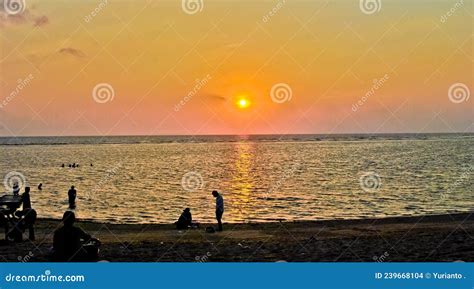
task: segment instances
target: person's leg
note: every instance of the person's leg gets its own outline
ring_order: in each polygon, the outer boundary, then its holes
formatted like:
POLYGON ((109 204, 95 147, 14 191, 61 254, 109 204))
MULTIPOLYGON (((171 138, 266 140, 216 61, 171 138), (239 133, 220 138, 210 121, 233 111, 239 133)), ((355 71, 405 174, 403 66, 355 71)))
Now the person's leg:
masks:
POLYGON ((223 212, 221 211, 216 211, 216 217, 218 224, 218 231, 222 231, 223 230, 222 225, 222 218, 223 212))
POLYGON ((29 240, 34 241, 35 239, 34 228, 34 224, 36 220, 37 214, 35 210, 33 209, 28 209, 24 211, 24 219, 25 225, 29 230, 29 240))
POLYGON ((29 227, 29 240, 34 241, 35 241, 34 227, 33 224, 30 224, 29 227))

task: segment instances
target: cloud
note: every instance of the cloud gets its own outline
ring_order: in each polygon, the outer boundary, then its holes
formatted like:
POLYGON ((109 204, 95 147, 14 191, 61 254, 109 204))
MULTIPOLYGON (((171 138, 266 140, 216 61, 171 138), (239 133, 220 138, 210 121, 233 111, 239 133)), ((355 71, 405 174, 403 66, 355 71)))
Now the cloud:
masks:
POLYGON ((49 23, 49 21, 48 17, 43 15, 43 16, 36 17, 34 20, 34 22, 33 26, 38 27, 44 26, 45 25, 49 23))
POLYGON ((226 99, 226 97, 218 94, 208 94, 203 96, 209 99, 214 100, 225 101, 226 99))
POLYGON ((66 54, 71 55, 78 58, 83 58, 87 55, 82 51, 71 47, 67 47, 59 50, 58 52, 62 54, 66 54))

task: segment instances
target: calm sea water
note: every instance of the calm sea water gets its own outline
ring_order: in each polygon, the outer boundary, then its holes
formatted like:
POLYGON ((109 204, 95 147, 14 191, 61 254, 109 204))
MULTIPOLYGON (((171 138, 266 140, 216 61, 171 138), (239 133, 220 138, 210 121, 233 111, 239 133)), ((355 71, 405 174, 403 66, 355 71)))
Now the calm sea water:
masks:
POLYGON ((4 176, 13 171, 21 173, 32 188, 32 202, 40 217, 59 218, 67 207, 67 189, 74 184, 78 192, 77 212, 80 218, 119 223, 166 223, 175 221, 184 207, 190 207, 195 219, 202 222, 214 220, 214 198, 210 195, 213 189, 219 190, 224 196, 226 207, 225 222, 246 222, 253 221, 343 219, 431 214, 472 211, 474 206, 473 174, 474 160, 474 134, 434 134, 408 135, 370 135, 210 136, 188 137, 183 136, 105 137, 44 137, 0 138, 0 174, 4 176), (60 167, 74 162, 80 164, 79 168, 60 167), (44 184, 41 192, 35 188, 40 182, 44 184))

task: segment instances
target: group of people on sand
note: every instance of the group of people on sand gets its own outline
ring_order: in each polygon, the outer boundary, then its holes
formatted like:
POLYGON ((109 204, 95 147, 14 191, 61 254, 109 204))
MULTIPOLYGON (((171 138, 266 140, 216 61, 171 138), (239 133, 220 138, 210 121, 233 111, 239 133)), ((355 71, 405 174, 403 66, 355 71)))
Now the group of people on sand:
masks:
MULTIPOLYGON (((197 223, 193 223, 192 216, 190 208, 185 208, 180 216, 178 220, 175 224, 177 229, 180 230, 199 227, 197 223)), ((218 226, 217 231, 223 231, 222 220, 223 215, 224 211, 224 200, 222 196, 218 191, 214 190, 212 194, 216 199, 216 207, 215 214, 218 226)), ((215 230, 211 228, 206 228, 206 231, 211 232, 215 230)))
MULTIPOLYGON (((53 246, 50 258, 53 261, 96 261, 99 256, 99 248, 101 244, 99 240, 94 238, 79 227, 75 226, 76 217, 75 213, 77 192, 73 185, 68 192, 68 202, 69 206, 68 210, 64 212, 62 219, 63 226, 54 231, 53 246)), ((31 207, 30 187, 25 187, 24 192, 19 196, 20 188, 16 184, 13 188, 13 195, 21 199, 22 210, 18 210, 14 213, 19 219, 22 226, 15 230, 9 230, 8 225, 8 218, 5 213, 0 211, 0 225, 5 227, 5 236, 7 240, 16 241, 22 241, 23 232, 25 228, 29 228, 29 240, 35 241, 34 226, 37 216, 36 211, 31 207), (18 232, 14 237, 12 232, 18 232)), ((192 215, 190 208, 185 208, 176 223, 176 228, 180 230, 195 228, 199 227, 197 223, 193 223, 192 215)), ((224 209, 224 200, 221 194, 215 190, 211 193, 216 200, 215 207, 215 215, 217 222, 217 231, 223 231, 222 220, 224 209)), ((205 231, 212 232, 216 230, 212 227, 208 227, 205 231)), ((41 185, 37 188, 41 191, 41 185)))
MULTIPOLYGON (((74 226, 76 220, 74 210, 76 206, 76 197, 77 193, 73 185, 68 192, 68 197, 69 209, 64 213, 62 218, 63 226, 54 232, 53 245, 52 251, 50 257, 51 261, 93 261, 97 259, 100 245, 100 241, 91 237, 90 235, 84 232, 81 228, 74 226)), ((5 208, 0 210, 0 226, 3 226, 5 230, 5 241, 19 242, 23 241, 23 233, 27 228, 29 232, 28 240, 35 241, 34 225, 36 221, 37 215, 36 211, 32 208, 30 194, 31 190, 29 186, 24 187, 24 191, 20 196, 20 188, 16 182, 13 186, 13 197, 17 199, 21 207, 13 208, 5 208), (10 224, 15 225, 10 230, 10 224)), ((42 183, 37 188, 42 190, 42 183)))
POLYGON ((32 208, 31 204, 30 191, 30 187, 25 187, 24 191, 21 195, 19 194, 20 190, 18 184, 14 184, 13 189, 13 196, 19 200, 20 206, 22 207, 21 211, 11 207, 1 208, 0 211, 0 226, 4 227, 6 240, 14 241, 18 242, 23 240, 23 233, 27 228, 29 233, 28 238, 29 240, 34 241, 35 239, 34 224, 36 220, 37 216, 36 211, 32 208), (11 224, 13 228, 9 228, 11 224))

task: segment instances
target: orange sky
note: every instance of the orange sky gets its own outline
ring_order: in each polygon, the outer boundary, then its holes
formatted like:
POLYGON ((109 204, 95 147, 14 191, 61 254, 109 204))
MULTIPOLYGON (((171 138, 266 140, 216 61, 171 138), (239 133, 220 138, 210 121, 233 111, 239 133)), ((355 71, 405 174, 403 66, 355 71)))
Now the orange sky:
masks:
POLYGON ((295 133, 465 132, 473 132, 474 106, 470 94, 473 89, 473 1, 380 1, 378 11, 368 11, 356 1, 197 1, 197 11, 179 1, 55 1, 51 0, 27 1, 25 10, 13 15, 0 1, 1 50, 0 55, 0 136, 30 135, 220 134, 295 133), (243 95, 251 102, 246 109, 237 108, 236 101, 243 95), (460 95, 453 101, 448 92, 452 85, 460 95))

